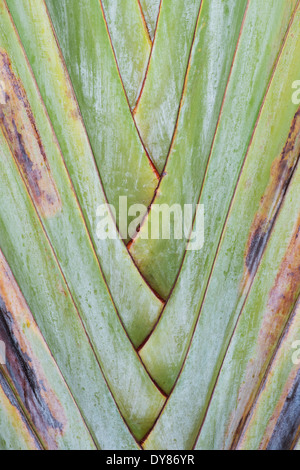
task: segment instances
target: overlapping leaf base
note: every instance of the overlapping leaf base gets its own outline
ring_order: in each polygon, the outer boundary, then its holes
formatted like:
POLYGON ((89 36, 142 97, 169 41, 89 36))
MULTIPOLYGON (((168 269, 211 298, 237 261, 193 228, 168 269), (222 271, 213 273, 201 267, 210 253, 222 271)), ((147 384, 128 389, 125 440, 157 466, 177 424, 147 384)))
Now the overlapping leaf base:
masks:
POLYGON ((300 80, 300 4, 295 0, 49 0, 0 0, 0 339, 5 347, 5 364, 0 365, 0 449, 287 449, 300 448, 300 362, 295 349, 300 341, 300 107, 292 98, 294 81, 300 80), (192 250, 189 238, 146 238, 146 230, 156 229, 155 204, 193 206, 188 233, 192 234, 200 217, 201 204, 205 211, 204 244, 201 250, 192 250), (126 196, 128 205, 141 204, 149 208, 135 237, 121 236, 119 198, 126 196), (108 215, 116 236, 102 240, 97 237, 97 208, 107 202, 117 209, 108 215))

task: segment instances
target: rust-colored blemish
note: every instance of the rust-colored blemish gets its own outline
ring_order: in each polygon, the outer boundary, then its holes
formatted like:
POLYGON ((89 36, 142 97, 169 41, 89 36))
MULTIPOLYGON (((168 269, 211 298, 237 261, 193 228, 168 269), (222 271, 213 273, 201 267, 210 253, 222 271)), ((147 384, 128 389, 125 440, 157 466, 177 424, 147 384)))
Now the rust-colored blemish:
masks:
POLYGON ((300 292, 300 214, 299 216, 292 237, 281 264, 273 287, 270 292, 267 306, 261 326, 257 342, 256 350, 252 358, 249 362, 245 375, 244 382, 239 393, 237 409, 234 412, 229 425, 227 435, 233 434, 232 448, 235 448, 245 423, 262 380, 266 372, 269 363, 291 314, 300 292))
POLYGON ((264 195, 261 200, 259 208, 251 227, 245 255, 245 272, 243 281, 243 285, 247 284, 253 278, 270 234, 275 219, 300 156, 300 107, 293 119, 287 141, 279 157, 274 160, 271 168, 270 179, 264 195))
POLYGON ((0 250, 0 337, 6 346, 6 363, 2 370, 6 376, 16 390, 38 433, 46 447, 50 449, 56 449, 58 436, 63 435, 66 424, 64 409, 49 384, 46 375, 38 359, 32 350, 28 336, 24 333, 25 329, 30 329, 30 337, 35 337, 39 345, 44 341, 32 315, 18 287, 11 271, 3 255, 0 250))
POLYGON ((126 247, 127 245, 127 249, 129 252, 131 248, 134 240, 132 239, 127 243, 126 247))
POLYGON ((270 293, 268 304, 258 339, 259 355, 262 361, 268 360, 269 352, 277 343, 287 322, 292 309, 300 293, 300 216, 299 216, 294 234, 286 252, 278 273, 276 279, 275 284, 270 293))
POLYGON ((35 203, 43 217, 53 217, 61 208, 61 201, 54 181, 49 166, 46 155, 25 90, 21 82, 15 75, 12 69, 10 60, 6 52, 0 49, 0 80, 2 92, 2 105, 0 101, 0 126, 7 141, 20 171, 23 176, 30 193, 35 203))

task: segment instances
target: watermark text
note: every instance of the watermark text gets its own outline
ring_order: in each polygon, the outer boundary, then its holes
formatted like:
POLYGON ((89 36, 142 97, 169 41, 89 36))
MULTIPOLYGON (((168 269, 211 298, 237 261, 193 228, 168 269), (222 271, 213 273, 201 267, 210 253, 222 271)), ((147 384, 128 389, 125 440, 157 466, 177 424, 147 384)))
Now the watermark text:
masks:
POLYGON ((6 361, 6 350, 5 343, 2 341, 0 341, 0 363, 1 365, 5 365, 6 361))
POLYGON ((296 80, 298 81, 294 81, 292 85, 292 89, 296 90, 292 95, 292 100, 293 104, 298 105, 300 104, 300 80, 296 80))
POLYGON ((147 216, 148 212, 148 208, 142 204, 134 204, 128 207, 127 196, 120 196, 119 200, 118 223, 119 232, 116 228, 117 212, 114 206, 110 204, 103 204, 98 207, 96 213, 98 220, 96 230, 97 238, 101 240, 121 238, 122 239, 134 239, 138 234, 142 240, 156 240, 160 239, 165 240, 180 240, 185 239, 187 242, 187 250, 199 250, 203 247, 204 241, 204 205, 183 204, 185 205, 175 204, 171 206, 167 204, 152 204, 149 216, 147 216))
POLYGON ((299 365, 300 363, 300 340, 296 341, 292 344, 292 349, 295 350, 295 351, 292 356, 292 361, 294 365, 299 365))
POLYGON ((5 105, 6 103, 6 97, 5 88, 5 84, 4 82, 0 80, 0 105, 5 105))

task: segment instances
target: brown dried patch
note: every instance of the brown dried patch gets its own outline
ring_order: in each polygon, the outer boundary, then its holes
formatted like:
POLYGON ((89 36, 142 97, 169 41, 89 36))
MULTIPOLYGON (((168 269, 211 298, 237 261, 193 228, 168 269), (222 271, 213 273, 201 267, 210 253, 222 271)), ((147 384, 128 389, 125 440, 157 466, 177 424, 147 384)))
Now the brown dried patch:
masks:
POLYGON ((300 293, 300 215, 295 229, 277 275, 275 283, 270 293, 267 306, 261 326, 257 342, 256 350, 248 365, 244 381, 239 393, 238 404, 228 428, 228 435, 233 434, 232 448, 234 448, 237 443, 250 411, 254 400, 260 385, 279 340, 285 328, 298 297, 300 293))
POLYGON ((0 126, 9 145, 18 167, 22 174, 31 195, 36 205, 39 209, 43 217, 53 217, 61 208, 61 201, 54 181, 49 166, 45 152, 25 90, 21 82, 15 75, 12 69, 10 60, 6 52, 0 49, 0 77, 1 91, 0 95, 1 99, 0 104, 0 126))
POLYGON ((270 180, 264 195, 261 200, 259 208, 251 227, 245 255, 245 264, 246 266, 244 278, 244 284, 251 280, 256 271, 264 249, 268 240, 273 225, 290 181, 300 156, 300 108, 293 119, 288 138, 280 156, 274 160, 271 169, 270 180))
POLYGON ((3 372, 17 392, 41 439, 49 449, 57 449, 57 436, 63 435, 66 422, 63 408, 57 397, 49 385, 45 372, 31 348, 32 340, 37 344, 45 343, 28 307, 25 300, 20 291, 3 255, 0 250, 0 338, 6 345, 6 364, 3 368, 3 372))
POLYGON ((297 222, 296 229, 286 253, 277 276, 275 284, 270 294, 267 310, 262 327, 259 339, 259 342, 264 350, 270 348, 273 343, 278 341, 278 334, 281 334, 282 330, 294 305, 300 293, 300 215, 297 222))

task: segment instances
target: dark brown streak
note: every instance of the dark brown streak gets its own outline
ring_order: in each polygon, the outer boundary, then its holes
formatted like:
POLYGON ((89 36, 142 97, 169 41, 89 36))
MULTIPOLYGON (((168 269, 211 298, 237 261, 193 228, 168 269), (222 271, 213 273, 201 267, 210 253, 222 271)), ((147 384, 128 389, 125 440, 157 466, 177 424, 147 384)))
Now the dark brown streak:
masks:
MULTIPOLYGON (((297 316, 300 298, 299 295, 296 303, 293 310, 278 342, 274 351, 272 358, 269 363, 263 378, 255 396, 251 410, 248 415, 241 430, 240 434, 240 438, 235 440, 232 444, 231 449, 238 449, 241 447, 245 433, 247 430, 247 426, 250 421, 252 417, 256 407, 259 400, 260 395, 263 391, 267 384, 269 375, 274 365, 278 352, 286 339, 288 334, 291 329, 296 316, 297 316)), ((277 408, 280 408, 283 400, 285 400, 287 387, 289 384, 291 389, 291 385, 295 379, 292 373, 289 377, 284 391, 278 403, 277 404, 277 408)), ((263 439, 260 445, 260 450, 265 450, 270 437, 269 430, 268 432, 269 427, 268 426, 263 439)), ((271 419, 273 420, 276 415, 276 410, 271 419)), ((241 419, 241 423, 244 421, 241 419)))
POLYGON ((47 392, 44 383, 38 379, 32 366, 33 362, 31 358, 22 350, 14 333, 14 322, 13 317, 7 309, 3 299, 0 295, 0 336, 6 347, 6 364, 3 368, 12 382, 21 400, 29 414, 39 434, 45 439, 49 446, 51 440, 51 448, 53 449, 57 447, 56 443, 50 438, 49 427, 63 434, 64 424, 54 417, 48 405, 42 395, 42 391, 47 392))
POLYGON ((61 208, 61 201, 51 173, 41 138, 36 126, 34 117, 27 98, 25 90, 21 82, 13 73, 10 60, 6 52, 0 49, 0 77, 3 81, 5 89, 5 104, 0 105, 0 125, 17 164, 22 173, 34 200, 45 217, 52 216, 61 208))
MULTIPOLYGON (((10 403, 12 407, 16 409, 20 416, 27 429, 29 434, 32 438, 36 446, 36 450, 43 450, 43 447, 38 435, 36 435, 30 424, 27 420, 20 405, 17 400, 10 386, 6 380, 2 371, 2 366, 0 366, 0 388, 2 388, 3 392, 10 403)), ((18 423, 15 424, 18 425, 18 423)), ((1 441, 1 435, 0 438, 1 441)))
MULTIPOLYGON (((300 157, 300 107, 293 119, 287 141, 279 158, 274 161, 271 170, 271 176, 269 184, 261 201, 260 206, 250 230, 250 236, 247 245, 247 250, 245 256, 245 262, 249 277, 253 275, 256 271, 258 263, 261 257, 262 252, 268 240, 279 210, 289 185, 295 169, 300 157)), ((247 279, 247 272, 245 276, 247 279)))
POLYGON ((300 371, 298 371, 297 377, 286 399, 286 401, 268 445, 266 450, 291 450, 298 436, 300 425, 300 371))

